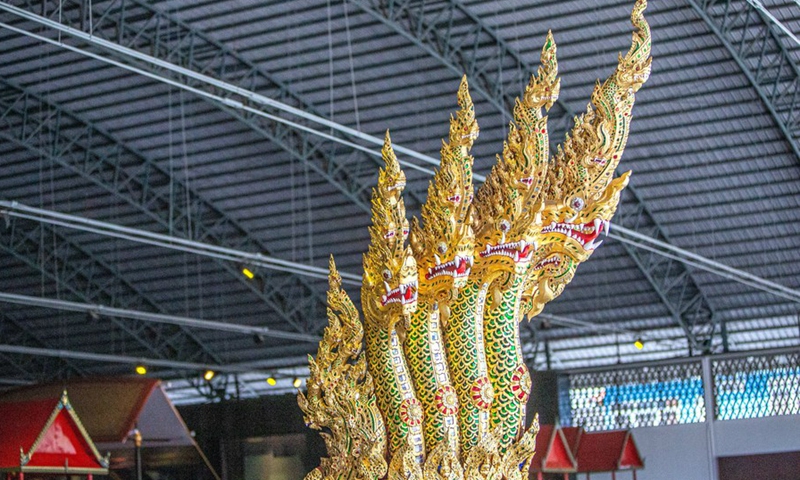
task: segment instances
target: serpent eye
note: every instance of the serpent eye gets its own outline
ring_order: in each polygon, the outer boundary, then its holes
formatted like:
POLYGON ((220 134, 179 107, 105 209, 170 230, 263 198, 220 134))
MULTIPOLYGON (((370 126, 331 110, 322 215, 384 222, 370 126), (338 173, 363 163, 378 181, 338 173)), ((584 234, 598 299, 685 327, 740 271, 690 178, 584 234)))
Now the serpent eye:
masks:
POLYGON ((386 269, 382 272, 383 279, 388 281, 389 280, 392 278, 392 274, 390 270, 386 269))
POLYGON ((390 230, 388 231, 387 231, 385 235, 384 235, 386 239, 390 239, 394 237, 396 233, 394 230, 390 230))
POLYGON ((509 221, 505 220, 501 220, 499 224, 499 227, 502 232, 507 232, 509 231, 511 226, 509 221))
POLYGON ((440 242, 437 247, 437 251, 441 254, 447 253, 446 252, 448 248, 446 244, 444 242, 440 242))
POLYGON ((407 228, 403 228, 402 230, 402 234, 404 238, 408 236, 409 232, 409 229, 407 228))
POLYGON ((569 206, 575 211, 581 211, 585 206, 585 202, 583 198, 579 197, 576 197, 570 201, 569 206))

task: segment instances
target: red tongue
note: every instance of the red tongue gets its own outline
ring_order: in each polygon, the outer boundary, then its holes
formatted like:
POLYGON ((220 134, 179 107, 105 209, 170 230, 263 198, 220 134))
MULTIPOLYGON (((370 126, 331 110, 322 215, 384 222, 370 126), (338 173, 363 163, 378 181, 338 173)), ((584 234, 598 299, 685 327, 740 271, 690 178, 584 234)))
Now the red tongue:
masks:
POLYGON ((531 245, 527 244, 525 247, 519 254, 520 257, 526 257, 530 251, 531 245))
POLYGON ((463 259, 461 259, 458 265, 456 270, 457 274, 462 274, 466 273, 467 269, 467 261, 463 259))
POLYGON ((413 297, 413 292, 411 287, 410 287, 406 289, 406 291, 404 295, 404 299, 407 300, 411 300, 413 297))

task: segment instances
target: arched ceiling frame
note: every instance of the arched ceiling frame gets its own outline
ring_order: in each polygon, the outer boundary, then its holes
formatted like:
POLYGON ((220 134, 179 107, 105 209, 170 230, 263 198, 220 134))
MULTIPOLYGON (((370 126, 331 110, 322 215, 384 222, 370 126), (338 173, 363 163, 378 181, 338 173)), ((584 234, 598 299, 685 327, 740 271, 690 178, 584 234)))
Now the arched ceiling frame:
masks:
MULTIPOLYGON (((497 33, 459 1, 429 2, 417 0, 349 0, 441 62, 452 71, 459 73, 465 72, 479 92, 506 117, 513 107, 515 99, 535 69, 497 33)), ((718 327, 712 306, 684 264, 649 252, 639 250, 621 241, 622 246, 640 269, 676 322, 683 328, 691 349, 696 352, 707 352, 711 350, 718 327)), ((669 243, 669 239, 633 185, 628 185, 614 223, 669 243)), ((551 138, 563 138, 571 121, 578 113, 560 99, 557 104, 560 108, 549 111, 551 138)), ((723 330, 722 345, 726 343, 723 330)))
POLYGON ((745 0, 687 0, 689 4, 717 37, 740 68, 780 130, 796 158, 800 161, 800 70, 788 53, 781 39, 765 15, 745 0))
MULTIPOLYGON (((276 100, 319 116, 324 116, 316 107, 264 70, 226 46, 166 12, 161 11, 141 0, 114 0, 107 2, 89 2, 85 0, 56 0, 41 2, 27 0, 12 2, 17 6, 120 45, 172 63, 276 100), (95 11, 89 13, 89 4, 95 11)), ((365 212, 371 212, 371 184, 362 180, 360 176, 373 177, 382 161, 378 158, 354 150, 350 156, 335 155, 328 150, 325 139, 249 112, 236 110, 204 97, 200 99, 215 106, 284 150, 293 158, 306 164, 365 212)), ((199 86, 205 91, 211 90, 215 95, 227 99, 234 95, 228 91, 204 84, 199 86)), ((145 70, 166 74, 150 65, 136 62, 136 66, 145 70)), ((421 198, 414 193, 411 197, 418 207, 421 203, 421 198)), ((176 78, 181 82, 194 86, 190 79, 176 78)), ((132 63, 130 59, 122 58, 124 62, 132 63)))
MULTIPOLYGON (((240 225, 190 189, 181 181, 173 178, 150 158, 126 145, 116 137, 58 105, 46 101, 39 95, 0 78, 0 137, 33 151, 104 189, 124 202, 136 208, 165 230, 186 238, 237 248, 245 251, 269 253, 268 249, 258 241, 240 225), (50 131, 53 144, 50 148, 42 149, 33 141, 39 131, 50 131), (170 207, 179 214, 170 216, 170 207), (170 183, 174 191, 170 195, 170 183)), ((249 281, 229 262, 215 260, 221 267, 260 298, 285 321, 295 329, 304 333, 314 329, 325 315, 325 300, 306 280, 298 275, 269 270, 257 272, 262 280, 257 282, 249 281)))

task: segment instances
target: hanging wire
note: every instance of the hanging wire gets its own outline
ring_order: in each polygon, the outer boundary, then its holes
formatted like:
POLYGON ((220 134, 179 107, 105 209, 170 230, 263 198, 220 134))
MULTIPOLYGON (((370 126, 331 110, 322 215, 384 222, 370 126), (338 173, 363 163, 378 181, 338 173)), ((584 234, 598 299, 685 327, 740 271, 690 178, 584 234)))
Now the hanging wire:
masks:
POLYGON ((187 238, 191 239, 195 238, 192 214, 192 209, 190 191, 191 187, 190 183, 191 181, 188 161, 188 157, 186 133, 185 106, 184 93, 181 89, 179 93, 180 119, 181 125, 181 147, 182 151, 184 186, 183 184, 184 195, 187 238))
POLYGON ((297 220, 295 196, 296 196, 296 187, 295 172, 296 162, 290 161, 289 165, 290 183, 290 208, 291 216, 290 214, 291 222, 291 257, 293 261, 297 261, 297 220))
POLYGON ((353 98, 355 121, 357 130, 361 132, 359 110, 357 93, 354 66, 352 43, 350 30, 347 0, 343 0, 343 5, 345 24, 346 36, 350 73, 353 98))
POLYGON ((174 170, 173 147, 173 135, 172 114, 173 110, 172 87, 171 85, 168 89, 168 111, 167 115, 168 119, 168 160, 169 182, 169 201, 168 224, 169 232, 170 236, 174 236, 174 213, 175 209, 174 188, 174 170))
MULTIPOLYGON (((329 117, 330 121, 334 121, 335 117, 334 94, 334 66, 332 32, 332 22, 331 1, 327 0, 327 17, 328 37, 329 69, 329 117)), ((332 127, 331 129, 330 134, 335 133, 332 127)))
POLYGON ((308 245, 307 244, 309 257, 308 260, 309 264, 314 264, 313 232, 313 211, 311 201, 312 196, 310 186, 309 166, 308 162, 304 162, 304 174, 306 198, 307 225, 308 245))

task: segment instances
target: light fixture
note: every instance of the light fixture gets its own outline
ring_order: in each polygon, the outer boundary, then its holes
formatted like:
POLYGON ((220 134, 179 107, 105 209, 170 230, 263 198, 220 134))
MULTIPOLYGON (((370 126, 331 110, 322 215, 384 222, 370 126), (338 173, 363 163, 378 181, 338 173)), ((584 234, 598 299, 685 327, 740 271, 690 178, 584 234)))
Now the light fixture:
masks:
POLYGON ((209 369, 204 372, 203 377, 206 381, 210 381, 214 378, 215 374, 215 372, 214 371, 209 369))
POLYGON ((296 388, 300 388, 302 384, 302 382, 300 378, 296 376, 293 382, 293 386, 296 388))
POLYGON ((242 272, 247 278, 252 280, 255 276, 255 275, 249 268, 245 267, 243 269, 242 267, 242 272))
POLYGON ((271 376, 267 378, 266 381, 270 386, 275 386, 277 382, 275 378, 271 376))
POLYGON ((146 366, 142 365, 137 365, 135 368, 135 372, 139 375, 143 375, 147 374, 147 370, 146 366))
POLYGON ((634 345, 638 350, 642 350, 644 347, 644 342, 641 338, 637 338, 634 342, 634 345))
POLYGON ((257 345, 263 345, 265 342, 265 336, 262 334, 257 332, 253 334, 253 342, 257 345))

